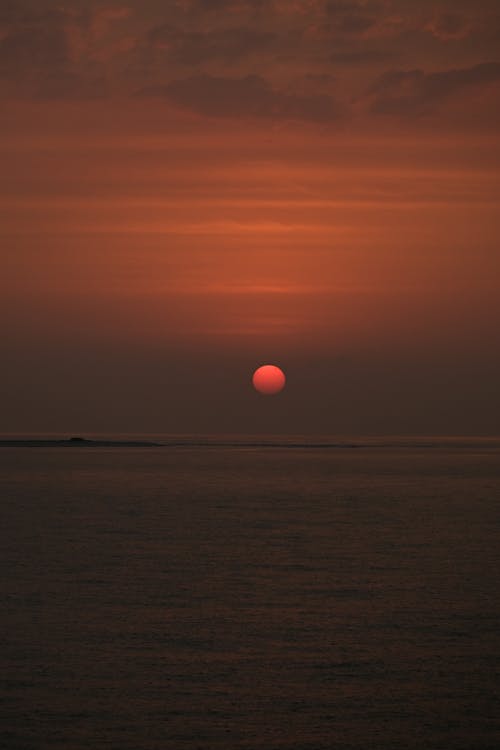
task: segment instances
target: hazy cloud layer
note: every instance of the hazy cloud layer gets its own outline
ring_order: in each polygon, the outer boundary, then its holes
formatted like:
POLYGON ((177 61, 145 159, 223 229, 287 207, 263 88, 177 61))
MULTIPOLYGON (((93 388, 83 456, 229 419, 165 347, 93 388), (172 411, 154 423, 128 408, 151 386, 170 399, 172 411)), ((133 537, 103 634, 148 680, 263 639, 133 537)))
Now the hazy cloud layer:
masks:
POLYGON ((198 65, 206 61, 219 61, 227 63, 231 63, 249 56, 267 52, 276 39, 276 35, 270 32, 240 27, 229 28, 203 32, 197 31, 184 31, 170 25, 165 24, 150 31, 149 40, 153 46, 160 50, 164 50, 170 58, 186 65, 198 65))
POLYGON ((298 95, 287 93, 271 87, 265 79, 256 75, 250 75, 243 78, 228 78, 200 75, 173 81, 165 86, 144 91, 142 95, 164 96, 172 103, 191 111, 211 117, 254 118, 273 118, 322 122, 330 121, 338 116, 338 111, 333 99, 325 94, 298 95))
POLYGON ((393 57, 392 53, 379 49, 366 49, 357 50, 335 51, 330 56, 330 61, 336 65, 349 66, 370 65, 377 63, 390 61, 393 57))
POLYGON ((443 40, 455 40, 462 39, 470 34, 474 27, 466 15, 454 12, 437 13, 428 24, 426 28, 429 31, 435 36, 443 40))
POLYGON ((31 68, 34 73, 36 68, 55 69, 62 69, 69 61, 69 50, 68 41, 64 33, 64 14, 58 11, 34 14, 26 19, 16 13, 4 13, 2 20, 4 25, 0 42, 0 70, 7 75, 14 75, 17 71, 31 68))
POLYGON ((402 71, 395 71, 384 74, 375 84, 372 89, 373 98, 371 108, 373 112, 382 114, 417 115, 430 113, 451 95, 471 87, 475 87, 500 81, 500 63, 484 63, 468 68, 451 70, 432 73, 426 73, 422 70, 402 71))
POLYGON ((479 0, 473 6, 464 0, 423 0, 418 5, 408 0, 175 0, 168 3, 157 0, 130 0, 102 2, 78 0, 66 6, 53 0, 4 2, 0 10, 0 95, 13 98, 80 98, 102 96, 162 95, 175 105, 202 114, 223 117, 269 117, 326 123, 338 119, 339 111, 347 115, 354 102, 357 117, 363 112, 389 116, 439 114, 453 95, 455 116, 460 120, 458 96, 463 92, 464 117, 470 103, 466 92, 496 81, 500 24, 500 8, 497 2, 479 0))
POLYGON ((326 15, 328 22, 331 26, 332 30, 340 34, 353 35, 361 35, 377 27, 377 25, 385 21, 384 5, 376 0, 369 0, 365 3, 360 0, 327 0, 325 7, 326 15))

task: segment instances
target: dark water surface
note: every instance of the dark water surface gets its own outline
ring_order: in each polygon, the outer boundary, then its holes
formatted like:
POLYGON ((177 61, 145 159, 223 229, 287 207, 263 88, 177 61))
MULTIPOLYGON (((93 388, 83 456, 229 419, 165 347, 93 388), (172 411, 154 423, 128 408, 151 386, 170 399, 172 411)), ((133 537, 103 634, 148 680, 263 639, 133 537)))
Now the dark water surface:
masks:
POLYGON ((17 750, 107 748, 114 750, 227 750, 235 748, 275 750, 497 750, 500 746, 500 595, 500 457, 499 444, 471 444, 343 449, 239 447, 4 449, 0 450, 2 619, 1 717, 0 748, 17 750))

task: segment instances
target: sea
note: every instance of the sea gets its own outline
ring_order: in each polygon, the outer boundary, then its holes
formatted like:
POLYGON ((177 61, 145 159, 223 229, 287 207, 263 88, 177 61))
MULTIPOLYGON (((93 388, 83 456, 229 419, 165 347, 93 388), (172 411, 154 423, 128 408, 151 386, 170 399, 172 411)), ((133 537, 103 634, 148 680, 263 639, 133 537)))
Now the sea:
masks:
POLYGON ((157 447, 0 447, 1 664, 0 675, 0 749, 7 750, 499 750, 500 741, 500 438, 355 438, 288 436, 152 436, 142 437, 163 443, 157 447))

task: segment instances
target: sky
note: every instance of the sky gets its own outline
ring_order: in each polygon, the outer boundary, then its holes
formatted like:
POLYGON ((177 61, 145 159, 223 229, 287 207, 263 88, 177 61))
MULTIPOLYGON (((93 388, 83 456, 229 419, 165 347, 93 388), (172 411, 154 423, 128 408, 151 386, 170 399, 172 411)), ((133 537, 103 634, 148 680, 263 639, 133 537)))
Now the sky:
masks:
POLYGON ((500 6, 497 0, 148 0, 124 2, 3 0, 0 9, 0 259, 1 433, 222 433, 494 435, 500 430, 500 261, 499 246, 500 6), (269 362, 285 370, 288 384, 281 394, 269 398, 255 393, 250 382, 254 369, 269 362))

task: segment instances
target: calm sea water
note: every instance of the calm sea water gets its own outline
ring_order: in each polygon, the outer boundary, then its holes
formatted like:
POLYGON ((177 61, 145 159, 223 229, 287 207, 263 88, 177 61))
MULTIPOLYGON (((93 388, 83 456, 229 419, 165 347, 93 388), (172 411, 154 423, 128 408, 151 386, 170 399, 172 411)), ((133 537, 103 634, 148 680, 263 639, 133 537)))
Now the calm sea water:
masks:
POLYGON ((497 750, 500 746, 500 594, 500 441, 414 441, 358 441, 358 448, 216 445, 139 449, 54 448, 0 449, 2 621, 1 717, 0 748, 18 750, 109 748, 113 750, 328 750, 497 750))

